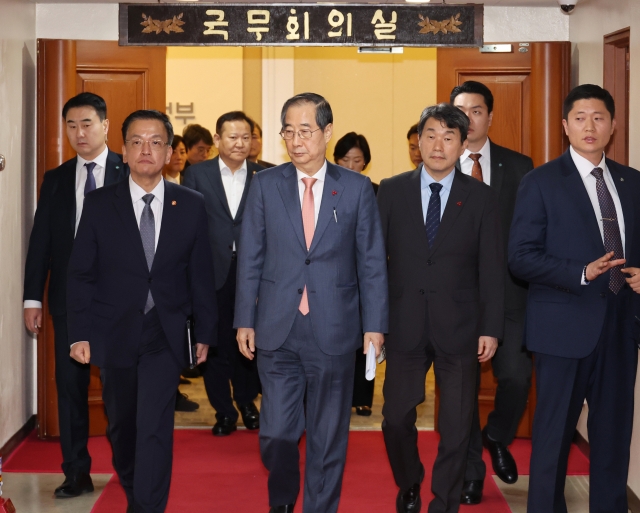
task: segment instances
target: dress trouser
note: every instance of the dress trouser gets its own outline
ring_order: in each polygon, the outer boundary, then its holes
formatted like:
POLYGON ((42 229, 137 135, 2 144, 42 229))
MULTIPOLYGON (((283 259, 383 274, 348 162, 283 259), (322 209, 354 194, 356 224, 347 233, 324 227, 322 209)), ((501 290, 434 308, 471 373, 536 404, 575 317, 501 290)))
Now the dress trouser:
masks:
POLYGON ((262 385, 261 420, 259 439, 262 461, 269 472, 268 485, 270 507, 295 503, 299 493, 300 476, 298 443, 306 428, 306 454, 303 513, 336 513, 339 504, 349 431, 354 369, 355 352, 336 356, 324 354, 316 343, 312 330, 310 315, 304 316, 298 312, 290 333, 282 346, 274 351, 258 350, 258 368, 262 385))
POLYGON ((87 447, 89 431, 88 388, 90 380, 90 365, 81 364, 70 357, 70 343, 68 339, 67 315, 57 315, 52 317, 54 327, 55 345, 55 375, 58 399, 58 410, 60 441, 63 457, 62 470, 66 476, 73 476, 79 473, 89 473, 91 468, 91 459, 87 447))
POLYGON ((352 405, 353 407, 364 406, 372 407, 374 391, 375 379, 370 381, 366 379, 366 356, 363 352, 363 348, 361 347, 356 351, 355 360, 354 389, 353 394, 352 405))
MULTIPOLYGON (((498 383, 495 396, 494 409, 489 415, 486 428, 488 434, 491 439, 502 443, 506 446, 510 445, 515 437, 519 424, 527 404, 532 374, 532 361, 530 353, 522 346, 523 331, 524 327, 522 322, 515 321, 507 317, 505 321, 505 330, 503 342, 492 359, 492 367, 494 376, 498 383)), ((479 418, 477 392, 476 397, 465 476, 465 480, 484 480, 486 473, 486 467, 482 459, 483 444, 479 418)), ((478 390, 480 382, 480 372, 478 372, 477 384, 478 390)))
POLYGON ((416 407, 425 400, 425 381, 428 370, 433 363, 437 383, 440 389, 440 403, 438 419, 438 426, 441 439, 433 469, 431 487, 434 497, 428 508, 429 513, 455 513, 459 510, 476 390, 477 354, 449 355, 431 345, 427 324, 423 339, 414 350, 406 351, 396 351, 391 344, 387 349, 386 372, 383 390, 384 399, 382 428, 387 452, 396 484, 402 491, 419 482, 423 468, 418 451, 418 434, 415 425, 417 417, 416 407))
POLYGON ((113 464, 126 494, 129 506, 133 506, 135 513, 161 513, 165 511, 171 481, 175 396, 182 364, 174 357, 162 327, 155 307, 145 315, 136 366, 126 368, 101 368, 103 394, 108 420, 107 434, 113 448, 113 464))
POLYGON ((222 288, 217 291, 218 319, 218 343, 217 348, 211 348, 206 362, 202 367, 203 378, 207 395, 212 406, 216 411, 216 418, 231 417, 234 421, 238 419, 238 413, 233 404, 230 382, 233 387, 233 399, 239 405, 247 404, 255 400, 260 390, 260 383, 255 359, 251 361, 246 358, 240 353, 236 339, 236 331, 233 327, 236 282, 237 260, 234 254, 226 281, 222 288))
POLYGON ((536 372, 537 402, 534 418, 527 513, 567 513, 564 492, 569 451, 585 397, 589 407, 587 427, 590 446, 590 482, 589 513, 627 513, 628 509, 626 492, 634 407, 634 391, 638 358, 638 349, 631 330, 628 315, 632 292, 625 288, 617 295, 607 292, 605 321, 596 347, 590 355, 580 359, 566 358, 539 353, 534 354, 536 372))

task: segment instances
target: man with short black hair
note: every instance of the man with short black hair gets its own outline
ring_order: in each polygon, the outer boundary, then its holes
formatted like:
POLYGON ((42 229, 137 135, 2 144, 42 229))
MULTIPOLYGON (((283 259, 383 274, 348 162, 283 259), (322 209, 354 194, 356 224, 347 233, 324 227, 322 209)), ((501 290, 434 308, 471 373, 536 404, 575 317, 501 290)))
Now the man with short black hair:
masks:
POLYGON ((67 101, 62 110, 68 141, 78 156, 45 173, 41 188, 26 260, 24 284, 24 322, 29 331, 38 334, 42 325, 42 304, 46 280, 49 276, 48 307, 53 320, 55 343, 55 370, 60 438, 63 459, 62 468, 65 475, 64 483, 55 490, 55 496, 61 498, 74 497, 94 490, 90 476, 91 459, 87 449, 89 431, 88 390, 90 375, 89 365, 82 365, 70 359, 68 348, 66 291, 67 267, 77 228, 82 214, 85 195, 97 188, 123 180, 128 174, 127 166, 122 162, 121 156, 109 150, 106 143, 109 126, 106 103, 103 98, 92 93, 82 93, 67 101))
POLYGON ((213 138, 211 132, 207 129, 198 124, 188 124, 183 131, 183 140, 187 153, 187 161, 184 170, 191 165, 201 162, 208 159, 214 144, 213 138))
POLYGON ((210 403, 216 411, 216 422, 211 430, 214 436, 227 436, 236 430, 238 412, 233 404, 235 400, 245 426, 250 430, 259 429, 260 414, 254 402, 260 390, 259 378, 255 362, 243 358, 238 350, 233 323, 236 289, 237 250, 247 194, 253 175, 263 167, 247 160, 252 141, 253 121, 240 111, 233 111, 222 115, 217 119, 214 143, 219 152, 217 157, 191 166, 185 173, 183 185, 204 194, 209 221, 208 233, 214 257, 215 279, 219 319, 217 351, 210 353, 202 371, 206 390, 210 403))
POLYGON ((161 513, 165 511, 171 478, 175 398, 181 369, 187 365, 188 345, 186 323, 188 316, 194 317, 197 364, 205 360, 209 345, 215 345, 217 317, 211 250, 207 236, 207 219, 203 195, 162 179, 162 168, 171 160, 173 129, 167 115, 154 110, 138 110, 129 115, 123 123, 123 156, 132 171, 129 180, 101 189, 88 196, 69 263, 68 296, 70 355, 83 365, 91 362, 100 367, 105 407, 108 419, 108 435, 113 451, 113 464, 127 497, 127 513, 161 513))
POLYGON ((615 129, 615 104, 609 92, 597 85, 585 84, 573 89, 565 99, 563 107, 563 125, 571 146, 563 155, 536 169, 523 178, 517 198, 508 248, 510 270, 518 277, 530 283, 524 335, 527 348, 534 353, 537 398, 533 429, 527 513, 563 513, 567 511, 564 494, 568 458, 573 436, 586 398, 589 409, 587 429, 590 446, 589 508, 592 513, 627 513, 627 483, 634 412, 634 395, 640 338, 640 177, 638 171, 606 158, 604 151, 615 129))
MULTIPOLYGON (((494 410, 489 414, 486 426, 481 432, 477 396, 461 501, 462 504, 477 504, 481 501, 486 470, 482 457, 483 444, 491 455, 493 469, 501 480, 509 484, 515 483, 518 477, 517 466, 508 448, 516 434, 518 426, 527 404, 532 372, 531 356, 522 345, 522 337, 526 304, 527 284, 513 276, 505 266, 505 287, 504 336, 501 344, 491 361, 494 375, 497 381, 494 410)), ((518 187, 521 180, 533 167, 531 158, 496 144, 488 138, 488 133, 494 117, 493 109, 494 99, 490 89, 484 84, 474 81, 468 81, 452 89, 449 102, 467 115, 470 121, 467 147, 456 165, 463 173, 487 184, 497 192, 500 210, 505 254, 518 187)))
POLYGON ((408 146, 410 159, 415 168, 418 168, 422 163, 422 159, 419 146, 418 124, 414 124, 409 130, 407 134, 408 146))
POLYGON ((252 136, 252 140, 251 147, 248 159, 252 162, 256 163, 264 168, 276 167, 274 166, 276 165, 259 159, 262 149, 262 130, 260 126, 257 122, 253 121, 254 125, 252 136))
POLYGON ((441 393, 438 426, 441 437, 432 474, 431 489, 435 497, 429 505, 429 513, 456 513, 459 507, 476 393, 478 362, 488 361, 494 354, 503 332, 504 310, 504 263, 497 196, 491 188, 457 170, 456 163, 467 147, 468 117, 449 103, 427 107, 422 113, 418 125, 419 145, 423 162, 419 168, 381 181, 377 196, 388 259, 390 309, 382 427, 387 452, 398 490, 396 505, 397 513, 413 513, 421 510, 420 488, 425 472, 417 448, 416 407, 425 400, 425 379, 432 364, 441 393))

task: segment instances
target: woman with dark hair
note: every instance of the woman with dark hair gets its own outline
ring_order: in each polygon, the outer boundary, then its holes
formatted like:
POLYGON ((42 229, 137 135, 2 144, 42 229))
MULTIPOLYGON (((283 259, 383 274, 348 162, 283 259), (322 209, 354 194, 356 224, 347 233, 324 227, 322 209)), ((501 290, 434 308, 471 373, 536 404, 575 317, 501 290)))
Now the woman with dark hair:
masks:
POLYGON ((175 183, 180 184, 182 183, 182 174, 185 167, 187 154, 183 138, 180 136, 174 134, 172 145, 173 152, 170 159, 170 162, 164 166, 163 173, 165 180, 175 183))
MULTIPOLYGON (((366 139, 363 135, 353 132, 349 132, 339 139, 334 149, 334 162, 338 165, 359 173, 363 172, 371 160, 371 155, 368 143, 366 139)), ((352 405, 356 410, 356 415, 366 416, 370 416, 374 390, 374 384, 375 380, 368 381, 365 376, 366 366, 366 356, 360 348, 356 353, 356 368, 355 372, 352 405)), ((377 195, 378 184, 372 182, 373 190, 377 195)))

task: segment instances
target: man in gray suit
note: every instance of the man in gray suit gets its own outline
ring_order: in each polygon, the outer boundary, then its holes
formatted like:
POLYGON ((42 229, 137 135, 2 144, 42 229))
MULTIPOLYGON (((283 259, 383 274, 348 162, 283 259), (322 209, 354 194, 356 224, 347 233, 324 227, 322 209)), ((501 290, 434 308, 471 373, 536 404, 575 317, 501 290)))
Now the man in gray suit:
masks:
POLYGON ((333 513, 338 507, 347 446, 356 349, 364 342, 364 351, 380 351, 388 323, 386 259, 381 226, 372 185, 367 177, 326 162, 325 155, 327 144, 331 137, 333 116, 329 104, 323 97, 313 93, 303 93, 288 100, 282 108, 282 135, 292 162, 259 172, 251 182, 241 231, 235 320, 240 350, 250 360, 258 349, 258 368, 263 389, 260 438, 262 460, 269 471, 268 485, 271 513, 291 513, 298 495, 300 478, 298 442, 306 428, 307 443, 303 509, 305 513, 333 513))
POLYGON ((219 323, 217 350, 210 353, 202 371, 208 398, 216 413, 216 422, 212 429, 213 436, 226 436, 235 431, 238 413, 233 403, 234 399, 247 429, 259 429, 259 413, 254 403, 259 391, 259 380, 255 363, 244 358, 238 352, 233 324, 236 282, 236 254, 247 193, 254 173, 264 168, 248 160, 254 122, 239 110, 221 115, 217 120, 214 142, 220 156, 191 166, 186 170, 183 185, 204 194, 208 218, 209 237, 213 252, 219 323), (233 401, 230 384, 233 384, 233 401))

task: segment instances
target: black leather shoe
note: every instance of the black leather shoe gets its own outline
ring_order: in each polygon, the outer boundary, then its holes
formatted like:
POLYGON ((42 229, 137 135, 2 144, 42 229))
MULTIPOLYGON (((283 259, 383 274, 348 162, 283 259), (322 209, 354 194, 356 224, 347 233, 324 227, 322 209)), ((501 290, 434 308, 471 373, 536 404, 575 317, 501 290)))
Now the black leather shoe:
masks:
POLYGON ((228 436, 233 432, 237 430, 236 422, 229 417, 223 417, 217 420, 212 429, 213 436, 228 436))
POLYGON ((181 376, 179 380, 179 384, 182 385, 188 385, 192 383, 189 379, 184 378, 181 376))
POLYGON ((176 396, 176 400, 175 411, 184 412, 193 412, 199 409, 199 405, 196 401, 189 400, 187 395, 182 393, 178 391, 176 396))
POLYGON ((288 504, 290 505, 285 505, 281 506, 271 507, 269 513, 293 513, 294 509, 294 505, 292 504, 288 504))
POLYGON ((247 429, 252 430, 259 429, 259 422, 260 414, 257 408, 253 402, 242 405, 238 405, 238 410, 239 410, 244 424, 247 429))
POLYGON ((472 480, 464 482, 462 491, 461 496, 461 504, 470 505, 474 505, 480 503, 482 499, 483 489, 483 480, 472 480))
POLYGON ((425 470, 423 465, 421 469, 421 474, 419 482, 412 485, 409 489, 404 491, 400 490, 398 493, 396 500, 396 513, 418 513, 421 509, 421 505, 420 488, 425 476, 425 470))
POLYGON ((94 487, 90 475, 85 473, 81 473, 74 476, 68 476, 65 480, 54 492, 55 497, 60 498, 70 498, 79 496, 85 493, 89 493, 94 491, 94 487))
POLYGON ((482 430, 483 445, 489 452, 491 456, 493 469, 497 476, 504 482, 508 484, 512 484, 516 482, 518 478, 517 466, 513 457, 506 446, 500 442, 492 440, 487 434, 486 428, 482 430))
POLYGON ((358 406, 354 409, 356 409, 356 414, 360 416, 371 416, 372 412, 371 408, 367 406, 358 406))

